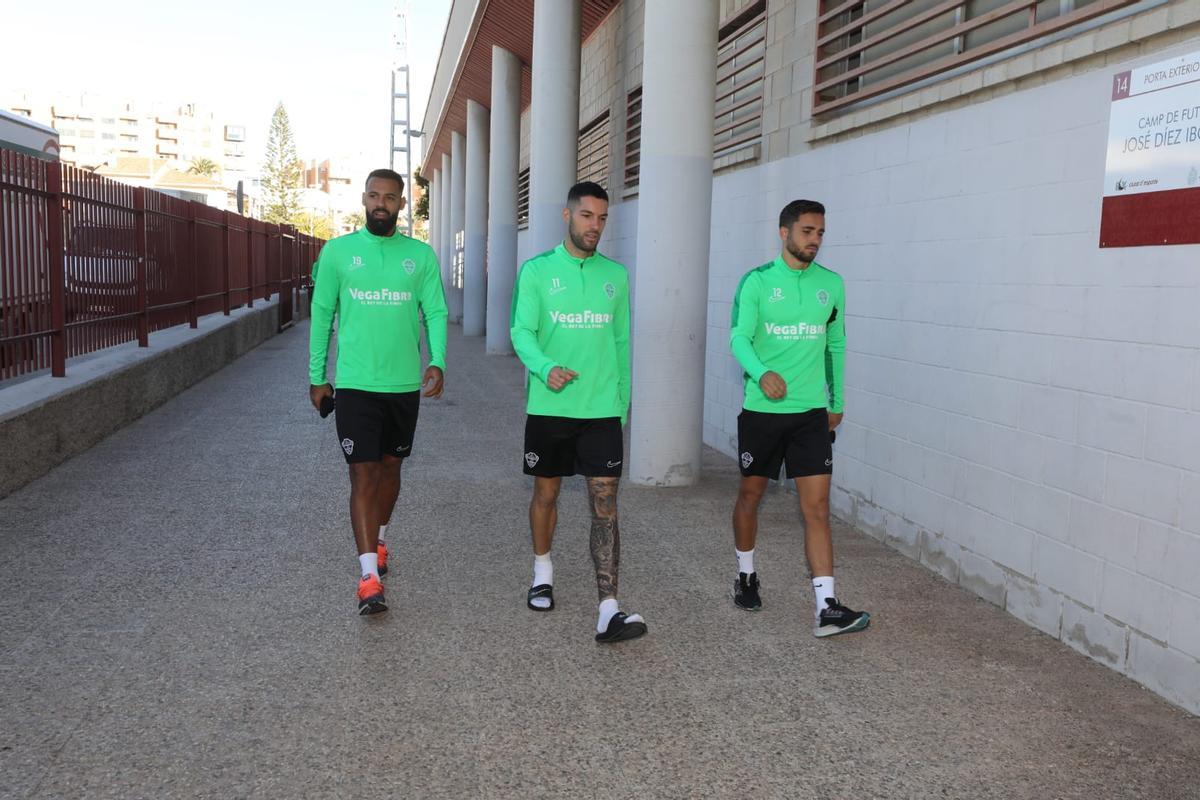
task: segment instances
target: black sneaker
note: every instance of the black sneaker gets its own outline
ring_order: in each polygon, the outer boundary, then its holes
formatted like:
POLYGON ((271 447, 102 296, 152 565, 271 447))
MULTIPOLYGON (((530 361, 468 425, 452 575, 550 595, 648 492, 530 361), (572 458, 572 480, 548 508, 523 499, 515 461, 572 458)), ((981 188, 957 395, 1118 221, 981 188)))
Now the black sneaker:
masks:
POLYGON ((762 606, 759 590, 759 585, 757 573, 739 573, 732 594, 735 605, 739 608, 750 611, 759 611, 762 606))
POLYGON ((869 625, 870 615, 866 612, 855 611, 838 603, 835 598, 826 598, 827 607, 820 612, 818 621, 813 630, 814 637, 824 637, 863 630, 869 625))

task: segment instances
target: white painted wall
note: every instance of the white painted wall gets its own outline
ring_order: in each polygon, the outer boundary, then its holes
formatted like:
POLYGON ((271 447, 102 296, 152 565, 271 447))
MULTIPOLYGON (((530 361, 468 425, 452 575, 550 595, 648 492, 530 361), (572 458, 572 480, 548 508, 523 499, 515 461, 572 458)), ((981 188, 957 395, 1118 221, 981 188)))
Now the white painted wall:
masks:
POLYGON ((847 416, 836 446, 834 511, 1034 626, 1145 684, 1195 713, 1200 707, 1200 246, 1100 250, 1098 240, 1111 76, 1120 70, 1200 49, 1198 39, 1164 51, 814 149, 804 154, 717 177, 714 188, 705 425, 705 442, 733 455, 742 376, 728 349, 730 301, 741 274, 775 255, 777 212, 788 200, 806 196, 828 205, 826 242, 819 259, 847 280, 847 416))

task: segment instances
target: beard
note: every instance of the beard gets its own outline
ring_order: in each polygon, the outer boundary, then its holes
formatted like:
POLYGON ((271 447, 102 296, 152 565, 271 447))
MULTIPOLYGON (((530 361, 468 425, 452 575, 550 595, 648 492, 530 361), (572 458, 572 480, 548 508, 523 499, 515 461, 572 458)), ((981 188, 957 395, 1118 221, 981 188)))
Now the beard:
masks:
POLYGON ((811 256, 807 255, 803 247, 794 243, 789 239, 786 245, 787 251, 800 262, 805 264, 810 263, 815 259, 816 251, 813 252, 811 256))
POLYGON ((368 213, 366 216, 366 226, 368 231, 372 234, 378 236, 386 236, 390 235, 396 225, 398 217, 399 211, 394 214, 384 216, 380 216, 374 213, 368 213))
POLYGON ((584 234, 579 232, 575 229, 574 225, 570 225, 568 231, 569 236, 576 249, 589 254, 594 253, 599 240, 598 236, 595 242, 590 242, 586 239, 584 234))

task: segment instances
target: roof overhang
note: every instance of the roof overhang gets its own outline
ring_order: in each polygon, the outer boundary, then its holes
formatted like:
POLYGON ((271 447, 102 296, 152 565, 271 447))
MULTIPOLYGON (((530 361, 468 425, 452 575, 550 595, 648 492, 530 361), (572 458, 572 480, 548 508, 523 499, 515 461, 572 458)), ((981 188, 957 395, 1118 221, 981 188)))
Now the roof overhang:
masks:
MULTIPOLYGON (((441 165, 441 155, 450 152, 451 131, 465 134, 467 100, 473 100, 490 108, 492 46, 499 46, 515 54, 522 61, 521 90, 521 109, 527 108, 530 103, 534 0, 453 0, 421 130, 425 132, 421 173, 427 178, 441 165)), ((586 39, 621 0, 575 0, 581 3, 581 42, 586 39)), ((574 0, 554 0, 552 2, 569 2, 574 0)))

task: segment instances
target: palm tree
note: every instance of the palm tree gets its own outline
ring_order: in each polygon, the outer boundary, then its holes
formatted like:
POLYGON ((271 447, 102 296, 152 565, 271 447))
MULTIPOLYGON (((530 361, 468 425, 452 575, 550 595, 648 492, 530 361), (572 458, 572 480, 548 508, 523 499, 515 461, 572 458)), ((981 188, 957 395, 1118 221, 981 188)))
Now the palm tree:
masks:
POLYGON ((213 177, 219 170, 219 166, 209 158, 201 157, 194 160, 188 170, 189 173, 207 177, 213 177))

